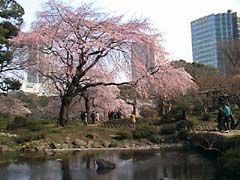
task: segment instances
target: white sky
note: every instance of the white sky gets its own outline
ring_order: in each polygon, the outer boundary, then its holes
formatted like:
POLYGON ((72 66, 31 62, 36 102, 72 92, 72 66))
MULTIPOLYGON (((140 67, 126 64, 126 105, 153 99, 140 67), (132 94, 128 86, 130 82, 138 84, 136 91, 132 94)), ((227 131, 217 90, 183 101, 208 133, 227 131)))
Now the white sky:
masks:
MULTIPOLYGON (((62 0, 68 5, 72 5, 76 6, 82 2, 94 2, 94 6, 100 9, 105 12, 109 12, 117 15, 124 14, 125 18, 134 16, 135 17, 143 17, 149 19, 153 27, 157 29, 162 35, 163 39, 163 45, 169 54, 169 58, 174 60, 183 59, 189 62, 193 61, 192 60, 191 33, 190 22, 198 18, 214 13, 214 14, 226 12, 230 9, 239 13, 240 9, 240 0, 62 0)), ((16 0, 24 8, 25 12, 24 18, 25 22, 25 31, 29 30, 31 22, 34 21, 36 11, 40 11, 42 6, 40 5, 47 0, 16 0)))

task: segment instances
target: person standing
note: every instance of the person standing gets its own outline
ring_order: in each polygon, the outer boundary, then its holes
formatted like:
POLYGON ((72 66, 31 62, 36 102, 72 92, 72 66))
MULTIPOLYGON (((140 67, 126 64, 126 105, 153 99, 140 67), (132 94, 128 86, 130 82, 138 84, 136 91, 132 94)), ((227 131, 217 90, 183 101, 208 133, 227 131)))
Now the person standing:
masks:
POLYGON ((226 133, 228 133, 230 129, 229 123, 231 114, 231 110, 229 104, 225 103, 223 108, 224 116, 224 129, 226 133))
POLYGON ((88 123, 88 115, 86 111, 84 114, 84 123, 87 127, 88 123))
POLYGON ((135 114, 132 113, 130 117, 132 125, 132 128, 135 129, 136 123, 136 118, 135 114))
POLYGON ((85 116, 85 114, 82 110, 80 113, 80 117, 83 124, 84 124, 85 116))
POLYGON ((217 120, 219 132, 220 130, 221 132, 224 131, 224 127, 225 117, 224 112, 222 107, 220 107, 218 111, 217 120))
POLYGON ((98 124, 100 121, 99 113, 97 112, 95 112, 95 122, 98 124))
POLYGON ((96 123, 95 122, 95 111, 92 111, 90 116, 91 118, 92 124, 96 123))
POLYGON ((186 121, 187 120, 186 116, 186 112, 184 108, 182 111, 181 117, 183 121, 186 121))

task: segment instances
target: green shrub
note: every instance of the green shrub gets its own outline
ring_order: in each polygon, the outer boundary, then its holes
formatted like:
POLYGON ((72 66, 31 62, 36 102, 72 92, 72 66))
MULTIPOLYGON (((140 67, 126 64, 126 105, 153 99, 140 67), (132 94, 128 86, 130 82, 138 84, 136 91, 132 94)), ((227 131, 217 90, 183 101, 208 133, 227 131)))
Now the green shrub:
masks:
POLYGON ((32 131, 37 131, 41 130, 42 126, 42 122, 38 120, 29 120, 28 122, 27 120, 26 127, 26 128, 32 131))
POLYGON ((4 115, 0 114, 0 129, 3 129, 1 130, 6 129, 7 124, 10 120, 10 118, 4 115))
POLYGON ((151 136, 153 134, 158 134, 157 129, 155 127, 149 126, 143 126, 141 127, 137 127, 132 133, 134 139, 147 138, 151 136))
POLYGON ((158 111, 157 110, 152 108, 153 107, 147 106, 143 106, 140 110, 140 115, 145 118, 154 118, 158 117, 158 111))
POLYGON ((205 121, 209 121, 210 119, 210 114, 208 113, 202 113, 201 120, 205 121))
POLYGON ((192 111, 192 115, 199 116, 202 114, 203 108, 201 104, 199 103, 198 103, 194 105, 192 111))
POLYGON ((26 127, 27 122, 28 120, 24 117, 18 116, 20 117, 15 117, 14 120, 8 122, 6 126, 6 129, 9 130, 15 130, 17 129, 26 127))
POLYGON ((161 121, 162 119, 162 123, 173 123, 177 121, 181 120, 181 116, 182 118, 181 113, 182 112, 169 111, 171 112, 169 112, 162 116, 161 121))
POLYGON ((61 129, 49 129, 49 131, 47 132, 55 134, 61 133, 61 129))
POLYGON ((182 108, 181 107, 178 107, 174 108, 169 112, 165 115, 168 120, 173 119, 177 121, 182 120, 182 108))
POLYGON ((119 132, 115 134, 117 135, 113 138, 116 140, 120 140, 131 139, 131 134, 130 134, 127 132, 119 132))
POLYGON ((32 131, 37 131, 41 130, 42 125, 42 121, 38 120, 31 120, 24 117, 15 117, 14 120, 8 122, 6 126, 6 129, 9 130, 14 130, 22 128, 26 128, 32 131))
POLYGON ((114 148, 118 147, 118 143, 116 141, 112 141, 109 146, 110 148, 114 148))
POLYGON ((37 149, 38 143, 36 142, 28 142, 23 144, 19 147, 19 151, 25 152, 29 152, 32 151, 30 152, 37 151, 37 149))
POLYGON ((177 121, 176 128, 178 131, 186 130, 189 130, 193 128, 193 123, 191 121, 187 120, 183 120, 178 122, 177 121))
POLYGON ((41 124, 45 124, 45 125, 53 123, 53 121, 49 120, 41 120, 41 124))
POLYGON ((170 135, 175 133, 176 129, 175 125, 167 125, 163 126, 160 130, 160 134, 166 135, 170 135))
POLYGON ((160 125, 160 118, 159 117, 149 118, 138 117, 137 120, 137 126, 143 126, 156 125, 160 125))
POLYGON ((38 133, 33 133, 23 134, 16 138, 15 141, 18 145, 19 144, 29 142, 36 140, 38 140, 43 139, 47 136, 42 132, 38 133))
POLYGON ((178 135, 179 139, 183 140, 187 140, 188 136, 188 131, 186 130, 182 130, 180 131, 179 131, 178 135))
POLYGON ((148 136, 149 141, 151 141, 153 143, 158 144, 164 142, 164 138, 157 134, 155 134, 151 135, 149 138, 148 136))

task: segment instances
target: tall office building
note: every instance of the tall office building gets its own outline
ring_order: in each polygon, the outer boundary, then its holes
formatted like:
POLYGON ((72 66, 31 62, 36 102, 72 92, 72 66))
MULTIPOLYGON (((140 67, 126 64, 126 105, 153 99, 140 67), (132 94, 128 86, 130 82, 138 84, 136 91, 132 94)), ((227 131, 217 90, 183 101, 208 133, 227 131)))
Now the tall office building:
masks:
POLYGON ((212 14, 198 19, 191 22, 192 46, 193 58, 193 62, 197 62, 203 64, 210 65, 218 69, 219 72, 223 75, 225 75, 225 63, 223 59, 223 55, 220 48, 217 48, 226 41, 232 40, 240 38, 240 21, 238 16, 237 18, 237 12, 233 12, 229 9, 226 13, 212 14))
POLYGON ((155 65, 155 58, 154 49, 151 45, 147 44, 139 44, 133 43, 131 47, 131 59, 132 65, 131 63, 132 75, 132 80, 136 80, 137 79, 142 75, 141 72, 142 69, 137 66, 136 65, 136 61, 140 61, 140 62, 148 71, 151 67, 152 69, 155 65))
POLYGON ((56 94, 56 92, 54 89, 53 85, 50 84, 44 77, 39 74, 34 67, 35 66, 37 66, 36 62, 40 59, 38 58, 47 58, 47 56, 44 57, 44 54, 42 54, 38 51, 35 50, 31 48, 28 48, 27 55, 26 57, 28 61, 28 69, 25 70, 25 76, 22 82, 21 90, 25 92, 25 93, 36 94, 41 96, 43 95, 48 96, 52 96, 56 94))
POLYGON ((40 56, 44 56, 40 54, 40 52, 31 48, 28 48, 28 59, 29 67, 31 67, 26 70, 26 77, 28 82, 31 83, 43 83, 43 78, 35 69, 30 66, 35 65, 36 61, 37 62, 40 57, 40 56))

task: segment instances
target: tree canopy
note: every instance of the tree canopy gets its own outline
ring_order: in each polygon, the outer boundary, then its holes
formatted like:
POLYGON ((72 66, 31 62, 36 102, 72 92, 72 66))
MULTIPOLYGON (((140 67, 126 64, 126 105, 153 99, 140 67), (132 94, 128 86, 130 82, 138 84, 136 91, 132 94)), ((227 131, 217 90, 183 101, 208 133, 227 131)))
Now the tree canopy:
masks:
POLYGON ((17 81, 14 79, 7 77, 6 72, 17 69, 19 68, 19 64, 14 62, 13 61, 13 53, 14 51, 9 40, 16 36, 18 34, 20 26, 23 22, 23 18, 22 17, 24 13, 24 10, 16 1, 12 0, 1 0, 0 3, 0 15, 1 19, 0 26, 0 89, 3 91, 7 91, 11 89, 19 89, 21 84, 17 81))
POLYGON ((145 96, 149 93, 150 84, 154 84, 153 80, 158 80, 155 85, 160 94, 164 91, 165 96, 171 96, 170 94, 176 93, 176 89, 167 94, 166 87, 177 88, 179 82, 181 86, 180 91, 187 89, 191 86, 191 76, 182 69, 177 69, 173 67, 166 60, 164 54, 166 53, 159 43, 155 43, 159 40, 159 34, 153 30, 146 19, 140 19, 136 18, 124 21, 122 16, 115 16, 100 12, 93 8, 92 4, 83 4, 78 8, 69 7, 55 1, 51 0, 47 3, 46 9, 38 14, 38 19, 34 22, 32 31, 28 33, 21 33, 12 41, 17 45, 34 49, 40 53, 39 57, 36 61, 33 68, 51 81, 55 86, 58 91, 61 98, 61 105, 58 122, 62 126, 64 125, 66 114, 73 98, 79 95, 85 96, 87 91, 91 88, 99 86, 120 85, 127 84, 135 88, 139 95, 145 96), (112 77, 120 70, 125 70, 127 74, 131 68, 137 71, 137 75, 133 81, 127 82, 116 83, 112 77), (140 48, 138 47, 150 47, 148 48, 140 48), (145 62, 143 62, 142 55, 145 62), (157 76, 150 76, 154 74, 157 76))
MULTIPOLYGON (((35 69, 50 80, 54 84, 60 95, 62 103, 59 115, 59 124, 63 125, 65 112, 74 97, 86 90, 87 88, 105 84, 112 84, 112 82, 100 81, 97 82, 92 79, 101 72, 107 72, 110 66, 113 67, 112 72, 117 72, 121 68, 123 64, 130 63, 129 52, 133 43, 142 44, 150 44, 154 47, 154 40, 159 35, 155 34, 151 34, 152 30, 146 19, 132 19, 124 22, 122 16, 111 16, 108 14, 100 12, 93 8, 91 4, 84 4, 78 8, 74 8, 66 6, 53 0, 50 0, 47 4, 46 9, 39 13, 39 17, 33 25, 33 30, 29 33, 21 33, 14 39, 15 45, 26 46, 34 49, 42 54, 35 64, 35 69)), ((163 51, 160 47, 158 50, 159 54, 163 51)), ((142 70, 140 62, 137 68, 142 70)))

